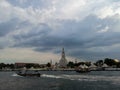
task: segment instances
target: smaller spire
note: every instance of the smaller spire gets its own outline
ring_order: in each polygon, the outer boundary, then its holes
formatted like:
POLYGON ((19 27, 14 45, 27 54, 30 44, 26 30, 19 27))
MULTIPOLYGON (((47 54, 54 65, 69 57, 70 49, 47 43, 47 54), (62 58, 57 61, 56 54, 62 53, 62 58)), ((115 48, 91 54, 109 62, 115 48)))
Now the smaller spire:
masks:
POLYGON ((62 50, 64 53, 64 48, 62 50))
POLYGON ((65 58, 65 56, 64 47, 62 50, 62 58, 66 59, 65 58))

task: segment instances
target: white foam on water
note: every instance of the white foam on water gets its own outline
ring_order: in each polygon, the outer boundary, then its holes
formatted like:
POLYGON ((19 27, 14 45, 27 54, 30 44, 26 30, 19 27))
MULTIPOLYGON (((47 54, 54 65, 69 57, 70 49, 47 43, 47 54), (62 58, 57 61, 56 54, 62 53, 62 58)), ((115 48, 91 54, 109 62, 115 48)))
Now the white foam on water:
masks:
POLYGON ((15 73, 13 74, 11 75, 13 76, 19 76, 19 75, 15 73))
MULTIPOLYGON (((113 83, 111 84, 115 84, 120 85, 120 76, 106 76, 92 75, 68 75, 66 74, 56 75, 42 74, 41 77, 53 78, 58 79, 65 79, 72 80, 85 81, 107 81, 113 83)), ((17 77, 19 77, 17 76, 22 77, 18 75, 14 73, 12 76, 17 77)))
POLYGON ((84 76, 81 75, 76 78, 79 78, 75 80, 84 81, 107 81, 113 83, 111 84, 115 84, 120 85, 120 76, 93 76, 95 75, 86 76, 88 75, 84 76))
POLYGON ((15 73, 10 76, 17 77, 23 77, 15 73))
POLYGON ((41 77, 45 77, 54 78, 63 78, 60 76, 54 75, 42 74, 41 77))
POLYGON ((119 84, 120 86, 120 76, 104 76, 90 75, 64 75, 66 74, 60 75, 51 75, 43 74, 42 77, 54 78, 58 78, 59 80, 59 78, 73 80, 86 81, 108 81, 114 84, 119 84))

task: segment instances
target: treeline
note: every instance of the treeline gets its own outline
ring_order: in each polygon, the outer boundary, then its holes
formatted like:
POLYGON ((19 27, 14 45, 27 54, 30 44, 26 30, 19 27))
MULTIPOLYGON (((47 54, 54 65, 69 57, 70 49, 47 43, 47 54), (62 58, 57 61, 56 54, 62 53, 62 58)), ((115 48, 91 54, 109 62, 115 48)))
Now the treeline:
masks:
POLYGON ((75 63, 71 61, 69 63, 68 61, 67 67, 70 68, 74 68, 79 66, 80 65, 85 65, 89 67, 91 64, 91 62, 81 62, 75 63))
MULTIPOLYGON (((115 59, 107 58, 103 59, 105 60, 98 60, 95 62, 93 64, 99 67, 101 67, 105 64, 111 67, 113 67, 120 68, 120 61, 115 59)), ((89 65, 90 67, 92 63, 90 62, 81 62, 75 63, 71 61, 69 63, 68 61, 67 67, 74 68, 80 65, 85 65, 89 67, 89 65)))
MULTIPOLYGON (((32 67, 34 68, 38 68, 51 67, 52 66, 51 63, 43 64, 45 65, 36 64, 32 64, 32 63, 24 65, 25 66, 17 66, 17 68, 15 64, 10 64, 0 63, 0 69, 3 69, 7 68, 11 69, 20 68, 26 67, 28 69, 32 67)), ((111 67, 120 68, 120 61, 115 59, 107 58, 103 59, 105 60, 98 60, 95 62, 93 64, 99 67, 101 67, 105 64, 111 67)), ((77 63, 70 61, 69 63, 68 61, 67 67, 70 68, 74 68, 79 66, 80 65, 85 65, 89 67, 89 65, 90 67, 92 63, 90 62, 77 62, 77 63)))
MULTIPOLYGON (((26 67, 28 69, 33 67, 34 68, 40 68, 42 67, 38 64, 27 64, 23 67, 26 67)), ((15 67, 18 68, 20 67, 15 67)))
POLYGON ((105 64, 112 67, 120 68, 120 61, 115 59, 107 58, 103 59, 105 60, 99 60, 94 64, 97 66, 103 66, 101 65, 105 64))
POLYGON ((10 64, 0 63, 0 69, 7 68, 14 69, 15 68, 14 64, 10 64))
POLYGON ((0 63, 0 69, 16 69, 23 68, 24 67, 28 69, 33 68, 40 68, 51 67, 51 64, 49 63, 43 65, 31 63, 25 63, 22 65, 10 64, 0 63))

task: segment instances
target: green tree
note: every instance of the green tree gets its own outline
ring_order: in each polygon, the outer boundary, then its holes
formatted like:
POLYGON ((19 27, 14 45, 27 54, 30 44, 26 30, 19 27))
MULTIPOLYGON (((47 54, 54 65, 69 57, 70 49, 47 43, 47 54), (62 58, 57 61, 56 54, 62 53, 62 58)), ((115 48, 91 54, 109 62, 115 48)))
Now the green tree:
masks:
POLYGON ((45 65, 48 67, 51 67, 51 64, 49 62, 45 65))
POLYGON ((98 66, 102 66, 104 63, 104 61, 102 60, 98 60, 95 64, 98 66))
POLYGON ((116 65, 116 61, 115 63, 114 59, 106 58, 104 59, 104 63, 110 66, 115 65, 116 65))
POLYGON ((6 64, 2 63, 0 63, 0 69, 1 69, 6 67, 6 64))
POLYGON ((34 64, 26 64, 26 68, 28 69, 34 66, 34 64))
POLYGON ((67 67, 74 68, 75 65, 74 62, 70 61, 69 63, 68 61, 67 67))
POLYGON ((14 69, 15 67, 15 65, 13 64, 11 64, 9 65, 11 69, 14 69))

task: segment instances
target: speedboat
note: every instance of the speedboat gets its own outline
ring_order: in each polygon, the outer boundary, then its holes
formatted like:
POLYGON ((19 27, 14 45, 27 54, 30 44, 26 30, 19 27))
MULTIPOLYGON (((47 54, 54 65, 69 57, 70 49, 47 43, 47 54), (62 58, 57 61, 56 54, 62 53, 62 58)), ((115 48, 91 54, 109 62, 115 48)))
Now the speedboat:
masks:
POLYGON ((76 72, 83 73, 91 72, 90 71, 90 69, 83 68, 81 69, 77 69, 76 72))
POLYGON ((21 76, 27 77, 25 76, 31 77, 35 77, 33 76, 37 77, 40 77, 41 75, 38 71, 30 72, 27 71, 23 72, 19 71, 17 74, 21 76))
POLYGON ((25 74, 19 73, 17 73, 18 75, 23 76, 28 76, 32 77, 33 76, 40 77, 42 75, 40 73, 36 74, 31 74, 23 73, 25 74))

